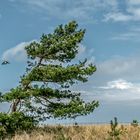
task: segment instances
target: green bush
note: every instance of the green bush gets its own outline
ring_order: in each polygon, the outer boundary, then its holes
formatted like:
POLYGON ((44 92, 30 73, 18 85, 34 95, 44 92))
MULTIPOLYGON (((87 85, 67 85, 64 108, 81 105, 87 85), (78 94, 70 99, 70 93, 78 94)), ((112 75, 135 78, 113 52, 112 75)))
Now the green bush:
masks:
POLYGON ((2 137, 7 134, 13 134, 17 131, 27 131, 32 129, 37 124, 37 120, 36 122, 32 117, 28 116, 25 116, 23 113, 19 112, 15 112, 8 114, 4 113, 0 113, 0 137, 2 137))

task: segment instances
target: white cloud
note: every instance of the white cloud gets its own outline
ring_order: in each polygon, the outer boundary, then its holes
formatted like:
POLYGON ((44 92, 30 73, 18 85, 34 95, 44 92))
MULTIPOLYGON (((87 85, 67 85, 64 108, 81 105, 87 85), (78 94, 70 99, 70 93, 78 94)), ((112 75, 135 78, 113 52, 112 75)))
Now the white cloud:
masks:
POLYGON ((118 7, 118 9, 112 12, 111 10, 108 14, 104 14, 106 15, 103 17, 105 17, 104 21, 109 21, 111 20, 117 22, 133 21, 139 21, 140 19, 140 0, 126 0, 124 3, 123 9, 120 5, 120 7, 118 7))
POLYGON ((99 88, 106 89, 121 89, 119 90, 129 89, 133 87, 133 84, 130 82, 126 82, 128 81, 121 79, 116 80, 107 82, 107 86, 101 87, 99 88))
POLYGON ((99 89, 102 89, 102 96, 99 98, 101 99, 105 98, 106 100, 123 101, 140 101, 140 83, 135 83, 129 82, 123 79, 120 79, 116 80, 107 82, 107 85, 103 87, 99 87, 99 89))
POLYGON ((19 44, 14 47, 7 50, 2 54, 2 58, 3 60, 7 60, 12 61, 10 60, 21 61, 25 61, 27 57, 26 54, 25 50, 25 46, 29 45, 32 41, 28 42, 23 42, 19 44))
POLYGON ((106 86, 89 88, 91 90, 86 90, 86 88, 80 90, 79 92, 81 92, 83 97, 87 100, 90 101, 94 100, 98 100, 102 103, 103 102, 118 102, 116 103, 124 102, 125 100, 126 104, 129 104, 131 100, 131 104, 136 104, 140 102, 140 83, 138 82, 139 83, 128 82, 127 80, 121 79, 116 79, 118 80, 108 81, 106 84, 106 86))
POLYGON ((130 15, 126 15, 120 12, 111 12, 113 13, 109 13, 105 15, 104 16, 104 20, 102 21, 107 21, 111 20, 116 22, 123 21, 128 21, 132 19, 132 16, 130 15))

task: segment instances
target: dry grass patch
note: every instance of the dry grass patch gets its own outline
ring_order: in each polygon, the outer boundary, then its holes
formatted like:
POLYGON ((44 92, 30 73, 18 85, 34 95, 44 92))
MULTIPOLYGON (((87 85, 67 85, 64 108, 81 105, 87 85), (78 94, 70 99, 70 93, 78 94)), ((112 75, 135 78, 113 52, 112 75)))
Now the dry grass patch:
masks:
MULTIPOLYGON (((110 137, 108 133, 111 129, 110 130, 110 125, 96 125, 74 126, 62 126, 58 125, 60 126, 46 126, 43 128, 38 128, 34 130, 30 133, 25 132, 19 133, 18 133, 13 137, 8 139, 15 140, 118 140, 110 137)), ((118 125, 118 129, 119 127, 122 131, 122 133, 120 135, 120 140, 140 140, 140 128, 139 126, 135 127, 130 125, 118 125)))

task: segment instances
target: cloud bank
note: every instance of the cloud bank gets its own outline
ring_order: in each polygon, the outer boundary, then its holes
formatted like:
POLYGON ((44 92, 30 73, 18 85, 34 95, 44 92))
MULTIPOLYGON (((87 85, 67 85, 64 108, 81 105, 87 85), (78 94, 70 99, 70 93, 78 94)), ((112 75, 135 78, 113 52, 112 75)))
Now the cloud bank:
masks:
POLYGON ((140 19, 140 0, 127 0, 123 2, 124 6, 121 5, 121 3, 120 1, 118 6, 117 4, 117 10, 113 11, 111 11, 107 14, 103 17, 105 17, 105 21, 110 21, 110 20, 115 22, 119 22, 134 21, 139 21, 140 19), (125 5, 125 9, 123 9, 124 7, 125 5))
POLYGON ((93 20, 100 15, 103 20, 101 21, 111 21, 118 22, 135 21, 139 21, 140 19, 140 0, 127 0, 123 1, 117 0, 80 0, 76 1, 74 0, 70 1, 62 0, 8 0, 12 3, 20 4, 24 5, 30 9, 38 12, 46 12, 49 17, 55 17, 61 19, 76 19, 89 20, 93 20))
POLYGON ((139 62, 140 58, 139 56, 123 57, 117 56, 103 61, 101 62, 96 62, 97 70, 89 79, 88 83, 84 83, 84 87, 82 84, 76 85, 74 90, 79 90, 80 88, 80 91, 85 99, 89 101, 92 100, 98 100, 102 103, 103 102, 123 102, 125 101, 127 105, 131 100, 131 104, 135 104, 140 102, 140 84, 139 80, 140 60, 139 62))
POLYGON ((18 5, 21 4, 27 7, 31 10, 38 12, 43 12, 47 13, 47 17, 53 18, 54 17, 58 19, 74 19, 81 20, 87 22, 95 20, 94 16, 95 16, 98 11, 114 11, 117 7, 118 3, 117 0, 85 0, 80 0, 76 1, 74 0, 70 1, 62 0, 10 0, 11 3, 14 3, 18 5))

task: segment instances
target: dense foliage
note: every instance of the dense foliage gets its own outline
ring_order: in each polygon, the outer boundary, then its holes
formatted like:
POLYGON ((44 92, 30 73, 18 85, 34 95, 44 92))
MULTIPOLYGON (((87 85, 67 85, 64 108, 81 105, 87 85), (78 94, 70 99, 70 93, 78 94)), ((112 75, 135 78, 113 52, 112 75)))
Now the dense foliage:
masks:
POLYGON ((0 113, 0 135, 1 137, 6 135, 7 134, 12 134, 16 131, 21 131, 19 130, 26 131, 33 129, 37 124, 37 120, 36 122, 35 119, 29 116, 25 116, 23 113, 19 112, 14 112, 9 114, 5 113, 0 113))

